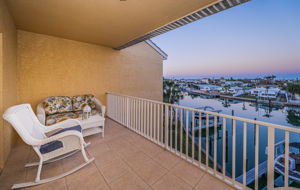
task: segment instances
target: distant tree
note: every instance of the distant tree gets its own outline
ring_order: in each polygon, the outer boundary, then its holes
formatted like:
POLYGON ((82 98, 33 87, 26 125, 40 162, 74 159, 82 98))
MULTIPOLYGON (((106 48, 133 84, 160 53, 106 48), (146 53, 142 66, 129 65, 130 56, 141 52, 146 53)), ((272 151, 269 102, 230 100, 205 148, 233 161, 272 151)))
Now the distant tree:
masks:
POLYGON ((276 77, 275 75, 271 75, 263 77, 267 80, 267 83, 272 84, 273 84, 276 77))
POLYGON ((295 110, 291 109, 289 110, 287 110, 287 119, 286 117, 287 122, 295 126, 300 126, 300 111, 295 110))
POLYGON ((300 84, 293 83, 289 83, 286 88, 287 91, 294 95, 296 94, 300 94, 300 84))
POLYGON ((171 80, 164 79, 163 84, 163 101, 167 103, 174 104, 179 102, 179 100, 183 98, 183 93, 180 89, 178 84, 175 81, 171 80))

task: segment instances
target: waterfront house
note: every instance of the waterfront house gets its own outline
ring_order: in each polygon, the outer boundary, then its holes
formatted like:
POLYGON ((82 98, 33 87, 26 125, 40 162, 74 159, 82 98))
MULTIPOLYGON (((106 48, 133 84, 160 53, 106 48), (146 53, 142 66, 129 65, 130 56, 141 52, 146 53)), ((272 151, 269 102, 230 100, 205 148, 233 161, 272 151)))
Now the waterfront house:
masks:
MULTIPOLYGON (((245 132, 241 144, 244 148, 242 151, 236 147, 237 139, 236 124, 245 123, 243 130, 247 132, 247 126, 257 129, 263 125, 268 131, 268 169, 267 182, 269 190, 274 187, 274 131, 276 127, 289 133, 292 129, 261 122, 213 112, 209 113, 201 110, 163 103, 163 61, 167 56, 162 50, 148 39, 248 1, 249 0, 168 0, 160 1, 146 0, 142 1, 132 0, 87 0, 83 1, 59 0, 0 0, 0 106, 1 116, 8 107, 18 104, 29 103, 35 111, 39 102, 50 96, 72 96, 82 94, 93 94, 108 108, 105 122, 105 136, 93 135, 84 139, 91 144, 84 144, 89 156, 95 158, 94 162, 78 171, 54 181, 31 187, 24 189, 54 189, 69 190, 120 189, 124 190, 141 189, 161 190, 166 189, 194 189, 198 190, 209 189, 248 189, 247 168, 247 136, 245 132), (198 142, 195 136, 195 124, 196 112, 199 120, 206 118, 206 136, 198 136, 198 142), (226 121, 232 122, 231 131, 227 134, 226 121), (222 147, 217 146, 217 136, 222 138, 222 147), (224 128, 223 133, 217 133, 217 126, 224 128), (242 161, 235 159, 237 155, 243 155, 242 161), (235 170, 243 170, 240 176, 235 170), (233 170, 227 168, 228 163, 233 170), (214 118, 217 125, 212 123, 214 118), (189 115, 193 120, 189 122, 189 115)), ((36 151, 40 146, 33 144, 33 149, 20 139, 9 124, 0 117, 0 190, 10 189, 12 184, 33 181, 25 186, 36 185, 34 178, 37 169, 35 165, 38 158, 36 151)), ((81 163, 83 158, 74 151, 74 156, 42 166, 42 177, 47 178, 58 175, 81 163)), ((259 157, 259 130, 255 130, 255 149, 251 150, 251 155, 255 155, 255 174, 251 175, 257 189, 260 175, 258 171, 259 157)), ((207 90, 220 90, 219 86, 209 86, 207 90)), ((36 139, 46 138, 45 132, 36 139)))
POLYGON ((228 90, 229 93, 234 94, 238 93, 238 92, 243 90, 243 88, 236 86, 232 87, 231 86, 228 90))
POLYGON ((254 89, 250 89, 250 93, 253 97, 254 96, 261 98, 276 98, 277 96, 280 91, 280 89, 276 88, 252 88, 254 89))
POLYGON ((202 85, 198 85, 198 88, 201 90, 208 92, 220 92, 222 89, 222 87, 216 85, 206 84, 200 84, 202 85))

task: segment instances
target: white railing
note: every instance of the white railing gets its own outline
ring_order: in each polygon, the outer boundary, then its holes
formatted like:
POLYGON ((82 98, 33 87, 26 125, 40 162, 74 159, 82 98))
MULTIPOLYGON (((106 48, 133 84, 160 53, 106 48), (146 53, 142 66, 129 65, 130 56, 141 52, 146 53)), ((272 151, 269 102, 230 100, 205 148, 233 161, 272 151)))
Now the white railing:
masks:
MULTIPOLYGON (((197 166, 237 189, 260 189, 267 184, 267 189, 274 189, 274 160, 276 155, 274 155, 274 144, 280 140, 285 140, 285 150, 289 150, 289 143, 292 135, 299 139, 300 129, 233 116, 175 105, 165 103, 141 98, 111 93, 107 93, 108 113, 108 117, 116 121, 146 138, 172 152, 197 166), (265 179, 259 180, 261 176, 267 176, 265 179), (266 148, 267 154, 264 153, 266 148), (248 162, 252 160, 252 164, 248 162)), ((288 188, 290 179, 284 176, 284 187, 288 188)), ((283 173, 288 177, 288 163, 286 161, 283 173)), ((284 156, 287 161, 289 156, 289 151, 285 151, 284 156)))

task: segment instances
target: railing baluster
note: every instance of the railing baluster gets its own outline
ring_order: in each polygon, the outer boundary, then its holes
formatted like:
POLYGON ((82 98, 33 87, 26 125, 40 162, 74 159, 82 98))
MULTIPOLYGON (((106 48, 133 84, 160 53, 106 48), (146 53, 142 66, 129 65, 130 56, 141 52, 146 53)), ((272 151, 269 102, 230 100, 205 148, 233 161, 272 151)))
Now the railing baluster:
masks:
POLYGON ((137 108, 137 112, 138 118, 137 116, 138 120, 137 122, 138 124, 138 133, 141 134, 141 115, 140 102, 142 101, 138 100, 137 108))
POLYGON ((178 139, 177 134, 178 136, 177 132, 178 124, 178 108, 175 107, 175 151, 177 154, 178 150, 177 146, 178 148, 178 139))
POLYGON ((224 179, 226 176, 226 141, 227 137, 226 132, 226 118, 223 117, 223 122, 222 120, 223 128, 222 130, 223 134, 223 139, 222 154, 223 154, 222 157, 222 169, 224 179))
POLYGON ((173 136, 172 138, 173 134, 173 108, 174 107, 170 106, 170 128, 169 132, 170 140, 170 149, 172 152, 173 148, 173 141, 172 143, 173 139, 173 136))
POLYGON ((209 116, 210 115, 206 114, 206 167, 208 170, 209 164, 208 162, 210 161, 208 160, 209 154, 209 116))
POLYGON ((186 159, 188 159, 188 152, 189 148, 188 150, 189 146, 188 148, 189 140, 189 135, 188 137, 189 129, 189 114, 188 110, 184 110, 186 111, 186 126, 185 127, 186 131, 185 129, 186 133, 186 152, 185 150, 186 155, 186 159))
POLYGON ((145 102, 143 103, 144 105, 144 109, 143 107, 144 113, 144 127, 143 125, 144 131, 143 136, 146 137, 147 137, 147 101, 143 101, 145 102))
POLYGON ((116 114, 117 110, 116 107, 117 109, 116 104, 116 99, 117 101, 116 96, 114 96, 113 100, 114 104, 113 107, 114 105, 114 109, 113 116, 116 121, 117 121, 116 114))
POLYGON ((214 116, 214 171, 216 174, 217 166, 217 116, 214 116))
POLYGON ((258 190, 258 173, 259 167, 258 169, 259 165, 259 143, 258 145, 259 141, 259 126, 257 125, 255 125, 255 190, 258 190))
POLYGON ((161 104, 161 110, 160 114, 161 112, 160 118, 161 116, 160 121, 161 119, 161 125, 160 123, 161 127, 161 137, 160 135, 161 139, 161 144, 164 145, 163 139, 164 137, 164 133, 163 129, 164 123, 164 116, 163 118, 164 114, 163 115, 164 111, 164 104, 161 104))
POLYGON ((112 106, 110 107, 112 107, 111 112, 111 116, 114 120, 115 118, 114 114, 115 110, 114 103, 115 103, 114 99, 114 95, 111 96, 111 100, 112 106))
POLYGON ((203 165, 202 164, 202 112, 198 112, 198 121, 199 123, 198 126, 199 124, 198 129, 198 152, 199 166, 203 165))
POLYGON ((134 110, 133 109, 134 115, 134 131, 137 132, 137 109, 136 108, 137 100, 134 100, 133 108, 134 110))
POLYGON ((137 100, 136 105, 137 120, 137 132, 139 135, 141 131, 140 128, 141 124, 140 126, 141 121, 140 114, 141 113, 140 108, 140 100, 137 100))
POLYGON ((236 120, 231 121, 233 122, 232 131, 232 177, 233 183, 235 183, 235 179, 236 175, 235 176, 236 170, 235 172, 236 164, 236 120))
POLYGON ((181 107, 180 112, 180 154, 182 157, 183 151, 183 111, 181 107))
POLYGON ((152 138, 150 136, 150 103, 148 100, 147 105, 147 135, 148 139, 152 138))
POLYGON ((157 123, 156 119, 157 121, 156 115, 157 117, 157 105, 155 102, 153 105, 153 129, 154 131, 153 135, 153 139, 156 143, 157 139, 156 132, 157 125, 157 123))
POLYGON ((159 145, 160 143, 160 128, 161 130, 160 123, 160 104, 157 104, 157 141, 159 145))
POLYGON ((244 122, 243 131, 244 135, 243 136, 243 183, 245 189, 247 185, 246 179, 247 171, 247 124, 248 123, 244 122))
POLYGON ((122 119, 121 119, 123 126, 125 124, 124 120, 125 116, 124 118, 125 113, 124 100, 126 98, 122 97, 121 99, 122 113, 121 112, 122 119))
POLYGON ((122 103, 122 97, 119 97, 119 105, 120 103, 119 107, 120 111, 119 112, 119 122, 122 124, 123 121, 122 120, 123 111, 122 108, 123 110, 122 103))
POLYGON ((192 113, 192 161, 194 164, 195 157, 194 153, 195 149, 194 151, 195 147, 195 141, 194 143, 195 135, 194 129, 195 125, 194 121, 195 117, 195 114, 193 110, 192 113))
POLYGON ((169 110, 168 105, 165 105, 165 148, 168 149, 168 127, 169 123, 168 125, 169 118, 168 120, 169 110))
POLYGON ((129 103, 129 99, 130 98, 126 97, 126 111, 127 109, 126 116, 126 127, 130 126, 129 125, 129 118, 130 114, 129 103))
POLYGON ((274 128, 268 127, 268 167, 267 182, 267 186, 268 190, 270 190, 274 188, 274 140, 275 132, 274 128))
POLYGON ((289 184, 288 179, 289 181, 289 176, 288 178, 289 172, 289 132, 287 131, 285 131, 285 160, 284 158, 285 162, 285 166, 284 169, 285 167, 284 174, 285 172, 284 177, 284 187, 287 188, 288 188, 289 184))
POLYGON ((150 102, 150 139, 153 140, 153 103, 150 102))
POLYGON ((114 117, 117 121, 117 98, 115 95, 114 100, 114 109, 115 109, 114 113, 114 117))
POLYGON ((132 131, 133 127, 133 112, 132 108, 133 104, 133 100, 134 99, 130 98, 130 114, 131 112, 130 116, 131 114, 130 121, 130 128, 132 131))
POLYGON ((143 113, 144 115, 143 110, 143 100, 141 100, 140 103, 140 120, 141 118, 140 125, 140 133, 143 134, 143 121, 144 123, 143 118, 143 113))
POLYGON ((118 115, 117 113, 118 122, 120 122, 120 97, 116 98, 118 99, 117 102, 118 102, 117 107, 118 105, 118 115))

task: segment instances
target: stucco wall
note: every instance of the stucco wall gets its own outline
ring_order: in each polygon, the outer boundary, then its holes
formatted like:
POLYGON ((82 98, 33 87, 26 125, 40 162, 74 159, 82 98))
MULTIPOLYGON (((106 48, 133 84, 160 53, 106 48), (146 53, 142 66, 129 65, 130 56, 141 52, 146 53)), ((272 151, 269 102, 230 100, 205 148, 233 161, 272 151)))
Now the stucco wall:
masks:
POLYGON ((17 54, 17 32, 12 18, 8 11, 7 7, 3 0, 0 0, 0 36, 1 40, 0 41, 1 45, 0 50, 1 51, 0 56, 0 92, 0 171, 3 166, 15 141, 16 136, 9 124, 2 119, 2 115, 4 110, 10 106, 17 104, 17 76, 16 78, 17 70, 17 54))
POLYGON ((18 31, 18 90, 20 103, 30 103, 35 108, 38 103, 48 96, 65 95, 74 95, 90 93, 95 95, 105 104, 105 92, 113 92, 158 100, 162 100, 162 75, 163 63, 162 58, 154 49, 144 42, 120 51, 115 50, 106 47, 44 35, 22 31, 18 31))

